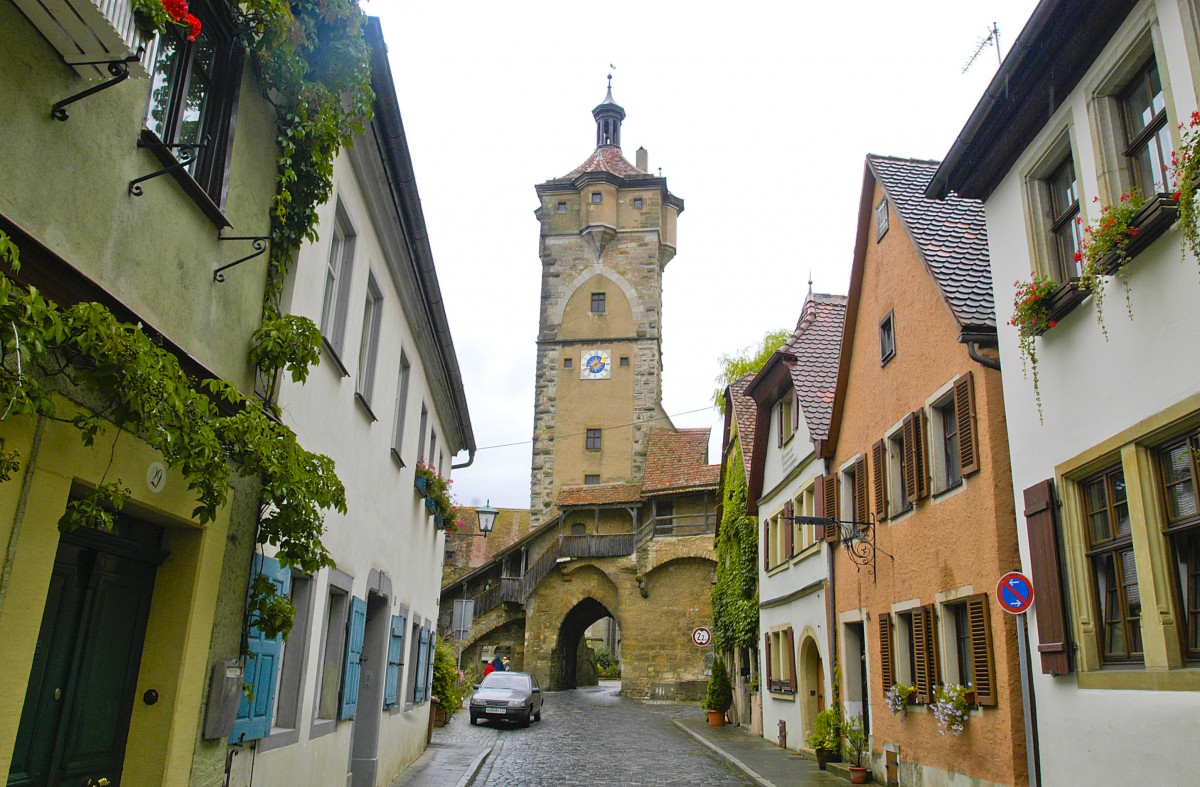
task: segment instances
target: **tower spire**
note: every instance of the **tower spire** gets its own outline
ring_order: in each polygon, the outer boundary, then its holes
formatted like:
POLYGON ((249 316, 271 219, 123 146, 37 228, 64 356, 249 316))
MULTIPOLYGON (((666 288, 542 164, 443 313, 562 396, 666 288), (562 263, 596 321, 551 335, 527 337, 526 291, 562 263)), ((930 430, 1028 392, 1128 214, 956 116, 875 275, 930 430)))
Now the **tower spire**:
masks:
POLYGON ((604 101, 595 107, 592 112, 597 124, 597 148, 608 146, 620 148, 620 129, 621 123, 625 116, 625 110, 614 101, 611 88, 612 73, 609 73, 607 91, 604 101))

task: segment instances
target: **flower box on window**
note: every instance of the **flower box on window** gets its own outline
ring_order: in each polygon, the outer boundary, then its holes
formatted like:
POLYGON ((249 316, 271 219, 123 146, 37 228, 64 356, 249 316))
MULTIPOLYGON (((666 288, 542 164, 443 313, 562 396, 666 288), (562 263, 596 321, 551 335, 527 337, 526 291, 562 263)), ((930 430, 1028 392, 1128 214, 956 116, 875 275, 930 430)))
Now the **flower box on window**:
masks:
POLYGON ((81 65, 91 61, 119 60, 145 47, 141 61, 130 64, 130 75, 147 79, 154 58, 153 47, 154 36, 143 33, 135 24, 132 9, 132 0, 13 0, 47 40, 75 70, 79 76, 86 78, 111 78, 104 65, 81 65))
POLYGON ((1041 336, 1086 298, 1090 292, 1086 286, 1082 285, 1078 278, 1073 278, 1061 284, 1049 297, 1048 310, 1048 323, 1046 327, 1035 329, 1034 334, 1041 336))
POLYGON ((425 505, 429 513, 435 513, 437 510, 437 501, 430 497, 425 499, 425 505))
MULTIPOLYGON (((1130 228, 1136 230, 1124 245, 1124 258, 1130 261, 1166 232, 1175 221, 1178 213, 1178 204, 1171 195, 1159 194, 1147 199, 1142 207, 1130 221, 1130 228)), ((1115 275, 1122 264, 1122 255, 1116 251, 1111 251, 1100 261, 1100 271, 1106 275, 1115 275)))
POLYGON ((427 493, 428 487, 428 478, 421 476, 417 476, 414 481, 414 486, 424 497, 427 493))

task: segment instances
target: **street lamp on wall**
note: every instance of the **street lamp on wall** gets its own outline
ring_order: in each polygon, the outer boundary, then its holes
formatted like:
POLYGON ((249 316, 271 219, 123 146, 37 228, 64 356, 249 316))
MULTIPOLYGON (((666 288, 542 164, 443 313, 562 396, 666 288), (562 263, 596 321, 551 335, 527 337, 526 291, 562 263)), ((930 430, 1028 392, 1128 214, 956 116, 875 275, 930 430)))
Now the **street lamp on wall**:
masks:
POLYGON ((476 512, 480 534, 462 534, 472 537, 486 537, 493 529, 499 510, 490 506, 490 498, 484 506, 477 508, 476 512))

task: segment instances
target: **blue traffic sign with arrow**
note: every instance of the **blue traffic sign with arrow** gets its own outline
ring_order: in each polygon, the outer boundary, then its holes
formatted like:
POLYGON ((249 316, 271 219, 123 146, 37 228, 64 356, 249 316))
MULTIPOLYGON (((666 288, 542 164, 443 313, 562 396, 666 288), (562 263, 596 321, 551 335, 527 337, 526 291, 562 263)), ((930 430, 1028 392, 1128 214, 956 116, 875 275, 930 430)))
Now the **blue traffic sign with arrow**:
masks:
POLYGON ((1032 604, 1034 599, 1034 589, 1032 581, 1025 575, 1019 572, 1010 572, 1001 577, 997 585, 996 594, 1001 606, 1009 613, 1018 614, 1026 612, 1032 604))

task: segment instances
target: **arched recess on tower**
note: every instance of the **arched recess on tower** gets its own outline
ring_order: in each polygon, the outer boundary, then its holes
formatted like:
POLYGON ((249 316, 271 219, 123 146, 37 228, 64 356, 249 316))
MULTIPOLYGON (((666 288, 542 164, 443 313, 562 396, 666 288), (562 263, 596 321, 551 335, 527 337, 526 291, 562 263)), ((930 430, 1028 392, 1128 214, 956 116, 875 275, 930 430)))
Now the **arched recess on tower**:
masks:
POLYGON ((602 603, 589 596, 580 601, 566 613, 559 627, 558 635, 551 657, 549 690, 575 689, 579 684, 578 668, 581 648, 586 647, 585 632, 594 624, 607 618, 616 620, 616 616, 602 603))
MULTIPOLYGON (((559 326, 557 334, 558 339, 581 338, 596 338, 608 335, 604 333, 596 334, 597 330, 604 331, 606 326, 623 326, 627 332, 629 325, 642 319, 642 305, 636 290, 624 277, 612 270, 595 266, 585 270, 564 288, 564 294, 551 317, 553 323, 559 326), (603 324, 598 324, 591 310, 591 300, 592 292, 606 292, 606 312, 603 324), (576 325, 581 318, 588 321, 576 325)), ((618 331, 615 335, 629 335, 618 331)))

